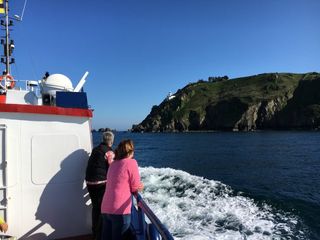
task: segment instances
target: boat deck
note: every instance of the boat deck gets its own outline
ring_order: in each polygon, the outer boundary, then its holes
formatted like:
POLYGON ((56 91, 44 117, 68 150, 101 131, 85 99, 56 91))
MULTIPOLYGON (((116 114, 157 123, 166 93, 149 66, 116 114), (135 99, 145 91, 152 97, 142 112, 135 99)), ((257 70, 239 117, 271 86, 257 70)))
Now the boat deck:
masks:
POLYGON ((60 240, 91 240, 93 239, 92 235, 85 235, 81 236, 71 237, 59 239, 60 240))

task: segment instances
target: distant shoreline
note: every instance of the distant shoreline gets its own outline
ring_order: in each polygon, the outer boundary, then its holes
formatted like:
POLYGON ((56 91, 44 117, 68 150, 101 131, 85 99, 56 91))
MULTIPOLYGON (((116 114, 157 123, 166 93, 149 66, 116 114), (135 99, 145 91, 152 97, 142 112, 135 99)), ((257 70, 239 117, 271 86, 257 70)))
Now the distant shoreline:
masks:
POLYGON ((201 130, 193 131, 195 130, 189 131, 147 131, 143 131, 139 132, 135 131, 122 131, 122 132, 141 133, 147 133, 145 134, 152 133, 174 133, 172 134, 181 133, 241 133, 260 132, 316 132, 320 131, 320 129, 255 129, 257 130, 243 131, 234 130, 236 131, 220 130, 201 130))

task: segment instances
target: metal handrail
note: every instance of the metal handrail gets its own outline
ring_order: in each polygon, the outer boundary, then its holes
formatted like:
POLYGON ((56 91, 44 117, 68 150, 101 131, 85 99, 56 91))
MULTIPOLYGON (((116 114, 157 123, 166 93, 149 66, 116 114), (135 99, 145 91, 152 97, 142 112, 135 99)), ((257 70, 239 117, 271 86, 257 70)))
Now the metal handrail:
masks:
POLYGON ((136 198, 138 207, 142 210, 142 211, 148 218, 155 227, 156 229, 159 233, 163 240, 174 240, 173 236, 171 234, 164 224, 162 223, 149 207, 143 199, 139 193, 135 193, 134 196, 136 198))

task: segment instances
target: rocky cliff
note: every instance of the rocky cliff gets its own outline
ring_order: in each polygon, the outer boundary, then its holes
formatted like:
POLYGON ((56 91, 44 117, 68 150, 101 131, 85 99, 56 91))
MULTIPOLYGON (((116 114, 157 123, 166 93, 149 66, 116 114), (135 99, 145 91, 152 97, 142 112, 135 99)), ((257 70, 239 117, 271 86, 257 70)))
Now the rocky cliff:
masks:
POLYGON ((196 83, 189 84, 182 89, 178 90, 174 95, 166 99, 158 106, 155 105, 148 116, 139 124, 133 126, 132 131, 141 132, 203 131, 210 130, 241 131, 248 131, 260 129, 318 129, 320 126, 320 74, 316 72, 304 74, 280 73, 263 74, 241 78, 212 82, 200 81, 196 83))

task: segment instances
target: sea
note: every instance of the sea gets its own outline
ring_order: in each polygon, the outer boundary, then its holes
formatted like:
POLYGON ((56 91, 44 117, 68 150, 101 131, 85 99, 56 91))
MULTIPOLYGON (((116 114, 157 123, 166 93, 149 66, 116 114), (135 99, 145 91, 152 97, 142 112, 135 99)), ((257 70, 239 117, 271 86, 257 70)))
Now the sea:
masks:
MULTIPOLYGON (((151 208, 166 226, 176 239, 207 240, 211 239, 224 240, 228 239, 232 240, 297 239, 320 240, 320 132, 289 131, 285 132, 271 131, 253 132, 147 133, 115 132, 115 147, 122 139, 133 139, 135 147, 135 158, 139 163, 141 178, 145 185, 142 195, 151 208)), ((94 146, 100 143, 101 133, 95 132, 93 136, 94 146)))

